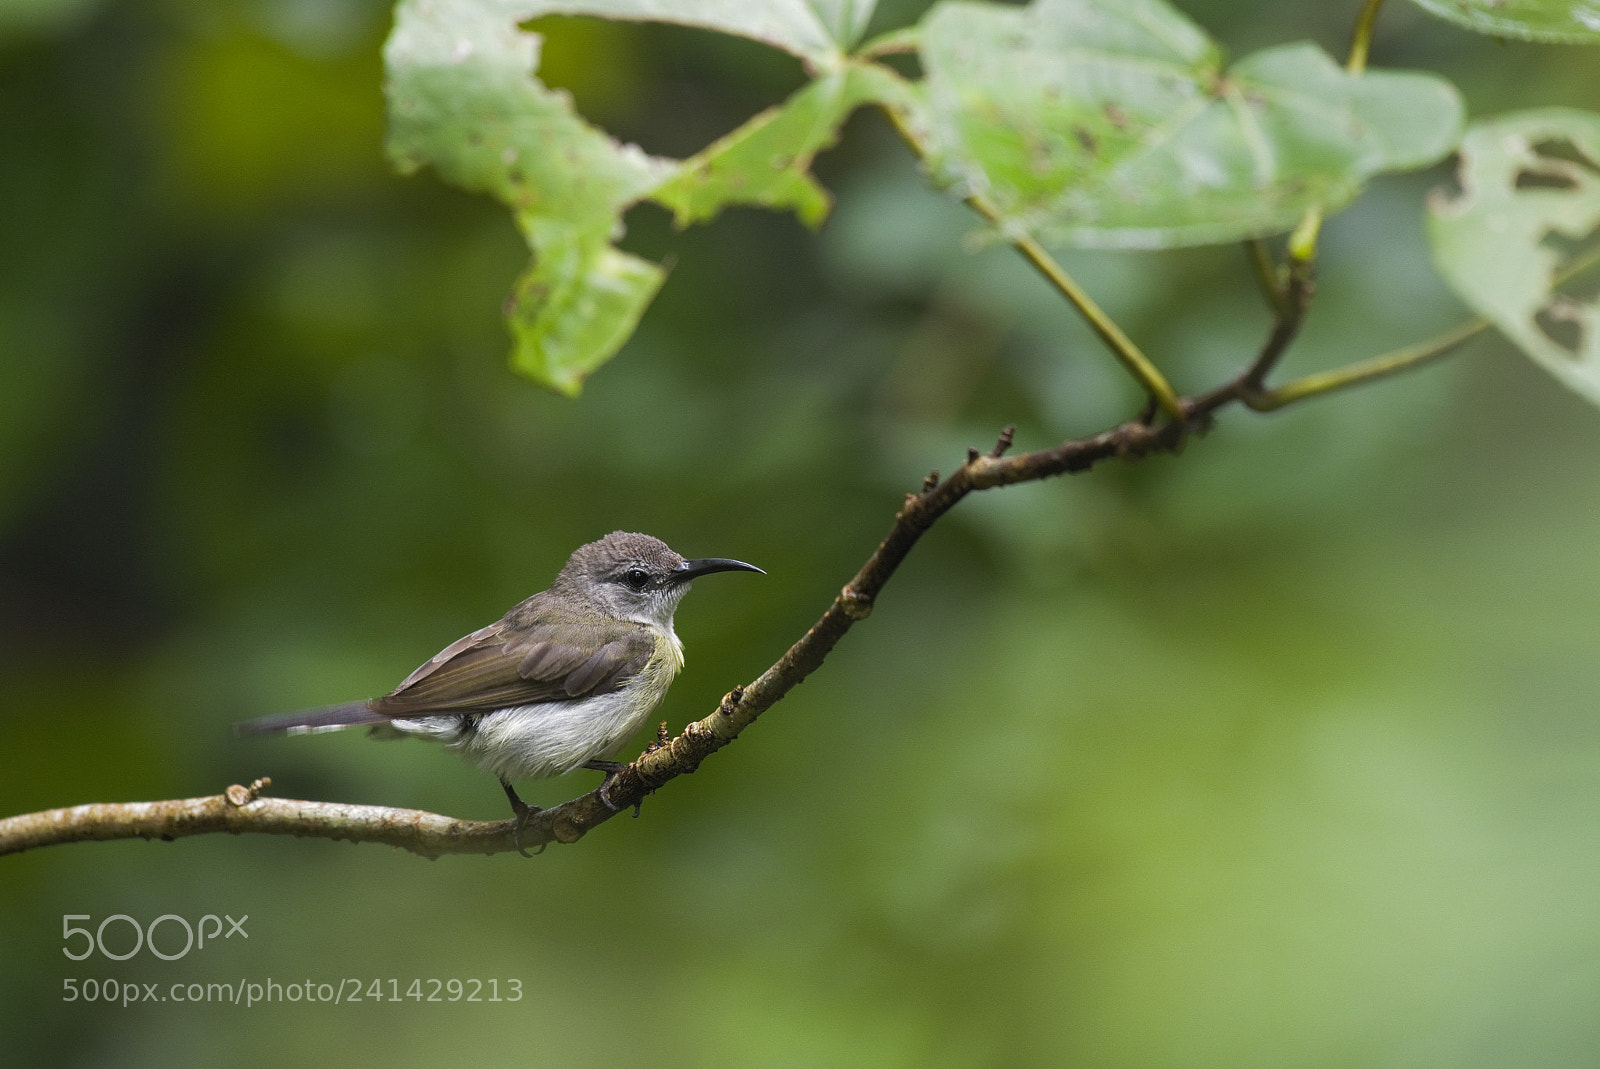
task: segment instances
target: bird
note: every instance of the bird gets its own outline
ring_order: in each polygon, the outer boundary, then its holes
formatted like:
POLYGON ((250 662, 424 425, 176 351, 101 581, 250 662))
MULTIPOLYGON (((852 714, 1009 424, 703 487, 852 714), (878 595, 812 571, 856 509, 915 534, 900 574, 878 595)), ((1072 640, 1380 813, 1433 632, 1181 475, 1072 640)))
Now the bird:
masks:
POLYGON ((554 776, 581 767, 606 773, 600 798, 615 809, 605 792, 624 765, 612 759, 649 717, 684 664, 683 647, 673 628, 674 611, 696 577, 722 571, 764 572, 756 566, 726 558, 686 559, 657 538, 638 533, 615 531, 574 551, 549 588, 525 599, 496 621, 449 644, 382 697, 263 717, 235 724, 236 735, 305 734, 367 726, 376 738, 412 737, 438 742, 496 776, 511 805, 518 835, 539 810, 518 797, 513 781, 554 776))

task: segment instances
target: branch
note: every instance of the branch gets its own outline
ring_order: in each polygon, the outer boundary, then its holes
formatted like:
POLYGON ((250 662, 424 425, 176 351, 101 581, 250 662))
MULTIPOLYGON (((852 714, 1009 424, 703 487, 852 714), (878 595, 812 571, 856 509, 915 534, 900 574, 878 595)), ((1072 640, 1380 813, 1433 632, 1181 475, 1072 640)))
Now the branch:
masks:
POLYGON ((0 854, 71 842, 140 838, 172 841, 179 837, 214 832, 274 834, 383 843, 429 857, 450 853, 492 853, 514 849, 511 821, 486 822, 464 821, 420 811, 373 806, 259 797, 271 779, 261 778, 248 787, 233 785, 223 795, 167 801, 93 804, 32 813, 0 820, 0 854))
MULTIPOLYGON (((269 780, 231 788, 222 796, 168 801, 86 805, 0 819, 0 854, 71 842, 136 838, 169 840, 209 832, 280 834, 386 844, 431 858, 448 853, 494 853, 558 842, 569 844, 646 797, 676 777, 694 772, 707 757, 724 747, 819 666, 847 630, 870 614, 875 600, 922 535, 971 492, 1086 471, 1107 458, 1130 460, 1182 450, 1189 438, 1208 430, 1216 411, 1238 402, 1263 411, 1395 372, 1439 355, 1485 328, 1481 321, 1471 320, 1440 337, 1370 361, 1268 390, 1262 384, 1298 331, 1313 292, 1309 264, 1291 259, 1271 330, 1252 363, 1234 379, 1205 394, 1177 400, 1180 419, 1157 422, 1155 400, 1142 415, 1106 431, 1045 449, 1008 456, 1015 430, 1008 426, 987 454, 971 448, 965 461, 945 480, 932 472, 917 493, 907 495, 885 538, 812 627, 756 680, 725 695, 716 711, 670 738, 663 724, 657 741, 610 779, 605 801, 598 790, 536 813, 515 837, 513 821, 465 821, 414 810, 259 797, 269 780)), ((1568 276, 1592 264, 1569 267, 1568 276)))
MULTIPOLYGON (((1472 319, 1432 339, 1366 361, 1299 379, 1274 389, 1264 385, 1304 322, 1314 288, 1312 259, 1318 215, 1312 214, 1301 241, 1290 238, 1288 261, 1280 271, 1259 241, 1247 248, 1264 295, 1275 312, 1271 329, 1250 365, 1225 384, 1195 397, 1176 397, 1154 366, 1145 361, 1139 375, 1152 397, 1144 414, 1102 433, 1009 457, 1014 428, 1007 427, 991 451, 969 450, 967 459, 945 480, 931 473, 917 494, 908 494, 885 538, 812 627, 756 680, 725 695, 715 712, 670 738, 663 724, 658 740, 608 781, 606 801, 598 790, 537 813, 514 838, 514 821, 464 821, 420 811, 259 797, 268 780, 231 788, 222 796, 158 802, 88 805, 0 819, 0 854, 69 842, 134 838, 169 840, 207 832, 283 834, 386 844, 432 858, 446 853, 494 853, 555 842, 573 844, 590 831, 679 776, 694 772, 707 757, 724 747, 819 666, 847 630, 871 613, 876 598, 923 534, 971 492, 1086 471, 1107 458, 1131 460, 1181 450, 1189 439, 1209 429, 1215 412, 1235 402, 1263 412, 1408 369, 1443 355, 1489 326, 1484 319, 1472 319)), ((1600 252, 1571 263, 1555 280, 1560 283, 1600 263, 1600 252)), ((1130 344, 1118 355, 1143 357, 1130 344)), ((1029 257, 1049 277, 1049 265, 1029 257)))
POLYGON ((1451 352, 1492 325, 1488 319, 1479 317, 1465 321, 1433 338, 1340 368, 1307 375, 1272 389, 1249 393, 1242 398, 1254 411, 1269 412, 1299 401, 1419 367, 1451 352))
MULTIPOLYGON (((1264 388, 1264 372, 1252 381, 1236 381, 1229 390, 1253 410, 1269 412, 1300 401, 1418 368, 1452 352, 1493 325, 1487 317, 1479 316, 1462 322, 1428 339, 1348 365, 1307 375, 1272 389, 1264 388)), ((1600 248, 1573 259, 1552 276, 1551 291, 1600 266, 1600 248)), ((1284 325, 1280 317, 1276 331, 1284 325)))
POLYGON ((1142 417, 1093 436, 1008 458, 1014 429, 1007 427, 989 453, 970 450, 967 461, 942 482, 934 472, 917 494, 908 494, 885 539, 818 620, 776 663, 752 683, 729 692, 711 716, 689 724, 677 738, 668 738, 664 724, 657 742, 609 780, 607 804, 598 790, 535 814, 518 835, 513 835, 514 821, 465 821, 413 810, 259 797, 271 780, 230 787, 224 795, 169 801, 95 804, 22 815, 0 820, 0 854, 71 842, 138 838, 168 840, 210 832, 278 834, 388 844, 431 858, 446 853, 494 853, 558 842, 569 844, 679 776, 694 772, 705 758, 725 746, 816 668, 854 623, 870 615, 874 601, 921 536, 970 492, 1085 470, 1107 458, 1133 459, 1179 448, 1190 431, 1209 425, 1209 412, 1191 406, 1184 422, 1156 424, 1142 417))

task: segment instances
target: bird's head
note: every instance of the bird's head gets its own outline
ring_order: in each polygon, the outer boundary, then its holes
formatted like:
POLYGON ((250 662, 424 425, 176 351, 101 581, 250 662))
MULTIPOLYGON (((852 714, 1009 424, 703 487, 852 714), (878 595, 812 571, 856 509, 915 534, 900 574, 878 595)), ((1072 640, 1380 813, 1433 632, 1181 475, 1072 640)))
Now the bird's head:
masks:
POLYGON ((694 578, 713 572, 735 570, 759 572, 763 570, 744 562, 723 558, 685 559, 660 540, 644 534, 617 531, 575 550, 550 589, 567 597, 581 599, 608 616, 670 630, 674 611, 694 578))

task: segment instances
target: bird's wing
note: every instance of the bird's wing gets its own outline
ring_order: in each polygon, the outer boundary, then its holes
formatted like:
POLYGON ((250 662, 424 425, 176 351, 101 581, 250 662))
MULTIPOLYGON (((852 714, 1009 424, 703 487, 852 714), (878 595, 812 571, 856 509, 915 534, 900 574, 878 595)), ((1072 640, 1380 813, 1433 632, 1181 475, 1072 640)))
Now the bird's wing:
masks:
POLYGON ((566 700, 620 690, 642 670, 656 648, 653 635, 638 625, 623 621, 581 619, 564 607, 538 603, 537 598, 524 603, 504 619, 457 640, 411 674, 394 691, 372 703, 375 711, 390 717, 424 716, 439 713, 472 713, 543 702, 566 700))

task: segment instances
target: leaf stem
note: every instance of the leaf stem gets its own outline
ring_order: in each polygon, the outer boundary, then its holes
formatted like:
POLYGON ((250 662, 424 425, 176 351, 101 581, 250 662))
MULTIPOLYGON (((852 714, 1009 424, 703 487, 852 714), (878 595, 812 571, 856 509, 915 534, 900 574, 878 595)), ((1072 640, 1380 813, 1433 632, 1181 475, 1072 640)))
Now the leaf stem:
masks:
MULTIPOLYGON (((1150 395, 1169 418, 1182 419, 1184 412, 1175 390, 1160 371, 1118 325, 1036 240, 1027 235, 1008 235, 1009 243, 1055 288, 1069 301, 1116 358, 1150 395)), ((967 201, 976 210, 998 226, 1000 222, 998 210, 981 198, 973 197, 967 201)))
POLYGON ((1283 317, 1288 311, 1278 267, 1269 248, 1264 240, 1258 238, 1245 241, 1243 246, 1256 280, 1264 299, 1277 316, 1283 317))
POLYGON ((1291 233, 1288 239, 1287 248, 1291 261, 1307 264, 1316 258, 1317 245, 1323 218, 1322 206, 1318 204, 1307 209, 1300 222, 1291 233))
POLYGON ((1340 368, 1308 375, 1270 390, 1241 392, 1241 400, 1254 411, 1272 411, 1300 401, 1414 368, 1445 355, 1492 325, 1486 317, 1476 317, 1427 340, 1340 368))
POLYGON ((920 48, 920 30, 915 26, 889 31, 863 44, 855 54, 861 59, 875 59, 885 55, 898 54, 915 54, 920 48))
MULTIPOLYGON (((1292 272, 1298 265, 1306 265, 1315 259, 1323 216, 1323 205, 1317 204, 1309 208, 1288 238, 1287 248, 1292 272)), ((1368 52, 1376 21, 1384 0, 1365 0, 1357 21, 1347 62, 1347 71, 1354 76, 1360 76, 1366 68, 1368 52)), ((1286 301, 1273 304, 1281 320, 1285 316, 1286 301)))
MULTIPOLYGON (((1461 323, 1430 339, 1343 367, 1306 376, 1269 390, 1252 389, 1247 382, 1238 394, 1247 406, 1256 411, 1271 411, 1296 402, 1420 366, 1446 354, 1494 324, 1487 317, 1479 316, 1461 323)), ((1551 290, 1600 265, 1600 248, 1574 260, 1551 278, 1551 290)))
MULTIPOLYGON (((1186 419, 1185 409, 1175 390, 1162 373, 1115 322, 1065 270, 1035 238, 1006 226, 1001 209, 980 194, 970 193, 963 198, 965 203, 994 227, 1076 310, 1124 367, 1147 392, 1162 412, 1174 422, 1186 419)), ((899 108, 884 104, 883 110, 900 136, 926 166, 929 161, 928 150, 899 108)))
POLYGON ((1357 20, 1347 61, 1347 72, 1356 75, 1363 73, 1366 68, 1370 44, 1374 31, 1376 20, 1384 0, 1365 0, 1357 20))

